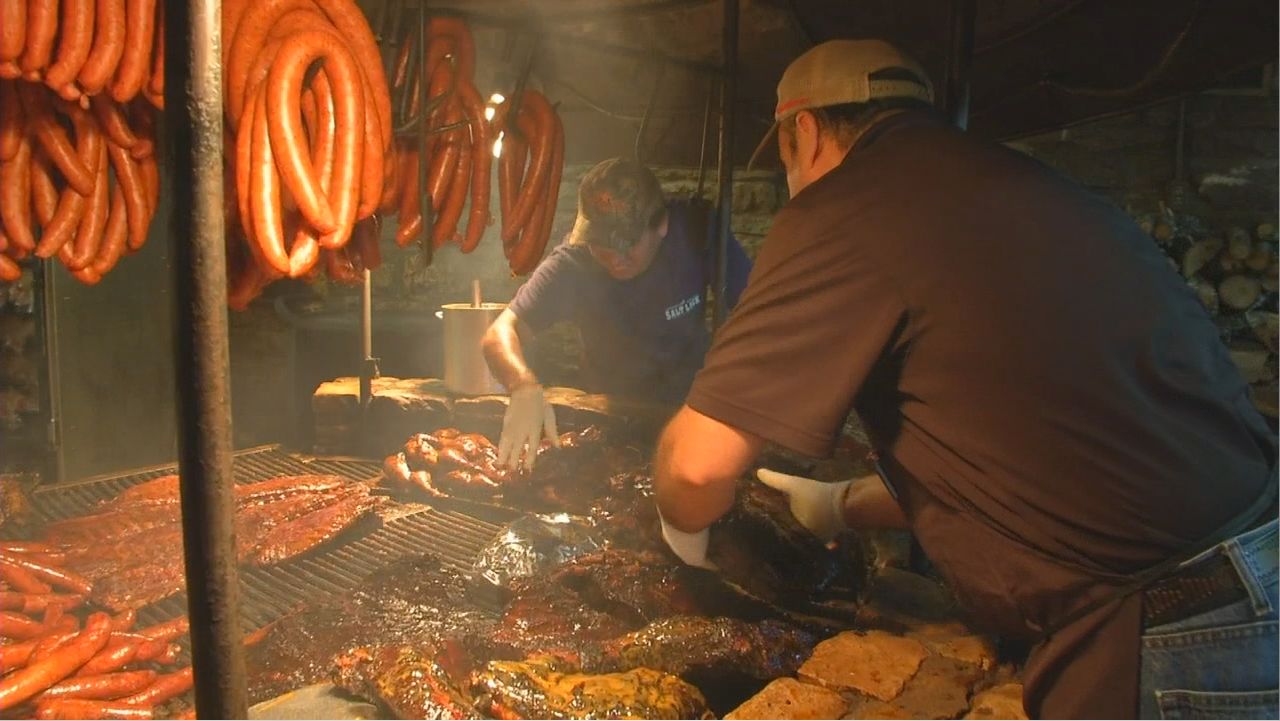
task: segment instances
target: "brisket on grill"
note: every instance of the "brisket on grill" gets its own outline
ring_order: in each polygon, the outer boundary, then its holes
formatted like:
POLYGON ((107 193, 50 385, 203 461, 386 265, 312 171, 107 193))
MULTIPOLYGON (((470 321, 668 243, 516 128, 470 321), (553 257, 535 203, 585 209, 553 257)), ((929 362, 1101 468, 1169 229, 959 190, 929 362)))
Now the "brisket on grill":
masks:
POLYGON ((429 646, 390 645, 371 648, 359 647, 336 658, 333 679, 335 684, 354 694, 383 704, 396 719, 465 719, 476 718, 480 715, 467 696, 455 683, 454 678, 466 678, 466 670, 456 667, 450 669, 449 651, 437 652, 429 646))
POLYGON ((554 653, 557 657, 591 668, 600 656, 605 642, 639 630, 652 622, 674 616, 731 616, 750 622, 778 618, 782 612, 724 583, 711 573, 672 562, 657 553, 607 550, 582 555, 547 573, 512 581, 510 599, 489 641, 491 658, 517 659, 534 652, 554 653))
POLYGON ((613 671, 641 667, 647 667, 692 679, 702 679, 743 675, 760 680, 770 680, 779 676, 792 675, 809 655, 816 640, 814 635, 784 622, 770 620, 754 623, 727 617, 673 616, 656 621, 639 630, 605 642, 598 660, 587 664, 593 669, 613 671))
POLYGON ((543 575, 518 580, 513 583, 513 599, 508 608, 507 616, 520 609, 531 608, 535 614, 539 605, 566 599, 610 616, 634 629, 660 617, 698 612, 700 607, 696 592, 689 582, 690 575, 680 566, 654 553, 613 550, 604 550, 583 555, 543 575))
MULTIPOLYGON (((793 518, 785 495, 752 479, 739 482, 733 508, 711 528, 708 556, 722 576, 758 597, 780 605, 800 605, 822 594, 855 599, 865 587, 871 565, 870 555, 857 537, 846 533, 835 549, 826 546, 793 518)), ((608 536, 616 548, 641 549, 670 555, 661 537, 649 470, 645 469, 618 474, 609 479, 609 493, 595 500, 589 515, 608 536)))
MULTIPOLYGON (((327 681, 357 653, 367 653, 371 659, 383 649, 407 646, 417 649, 469 648, 490 635, 494 618, 468 601, 464 579, 454 571, 443 567, 433 558, 419 557, 400 561, 372 573, 358 587, 346 593, 311 602, 273 624, 264 638, 246 651, 250 703, 256 703, 306 685, 327 681)), ((361 671, 365 677, 379 673, 361 671)), ((347 679, 354 686, 356 675, 347 679)))
POLYGON ((853 599, 865 589, 871 566, 869 554, 858 538, 847 533, 836 548, 829 548, 799 523, 791 513, 786 495, 754 480, 739 482, 734 507, 711 530, 709 556, 725 575, 760 597, 782 604, 805 601, 823 593, 853 599))
POLYGON ((479 708, 497 719, 610 719, 633 718, 662 719, 694 719, 710 717, 704 697, 697 688, 675 676, 651 669, 638 668, 616 673, 590 674, 564 669, 555 659, 535 657, 522 661, 492 661, 473 675, 472 688, 479 708))
POLYGON ((763 618, 770 611, 740 597, 711 574, 669 562, 658 554, 607 550, 583 555, 549 572, 513 582, 513 595, 498 619, 482 609, 466 594, 467 580, 429 558, 410 559, 379 570, 350 592, 306 605, 280 621, 247 654, 250 700, 255 703, 301 686, 331 680, 354 693, 378 701, 402 718, 456 718, 487 714, 500 718, 691 718, 706 713, 711 698, 715 709, 729 709, 768 679, 794 672, 814 644, 814 636, 790 624, 763 618))

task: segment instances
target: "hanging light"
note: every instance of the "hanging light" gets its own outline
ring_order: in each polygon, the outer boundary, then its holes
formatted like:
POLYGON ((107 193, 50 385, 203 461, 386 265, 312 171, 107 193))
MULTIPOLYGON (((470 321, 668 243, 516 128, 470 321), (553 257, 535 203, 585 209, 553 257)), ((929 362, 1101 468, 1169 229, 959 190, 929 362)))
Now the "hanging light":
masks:
POLYGON ((498 92, 494 92, 489 99, 489 104, 497 105, 502 104, 505 100, 505 96, 498 92))
POLYGON ((502 150, 503 140, 505 133, 504 131, 500 131, 498 136, 493 145, 493 156, 500 159, 502 150))
POLYGON ((492 106, 486 106, 484 112, 484 116, 486 121, 492 121, 496 114, 496 109, 492 106))

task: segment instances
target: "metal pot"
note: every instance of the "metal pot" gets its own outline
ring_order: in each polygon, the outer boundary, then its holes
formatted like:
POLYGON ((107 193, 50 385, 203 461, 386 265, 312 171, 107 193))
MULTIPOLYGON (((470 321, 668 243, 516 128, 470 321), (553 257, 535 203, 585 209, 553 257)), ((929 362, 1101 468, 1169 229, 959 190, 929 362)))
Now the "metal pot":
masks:
POLYGON ((444 381, 447 388, 455 393, 466 395, 500 394, 506 392, 491 374, 483 357, 481 342, 486 330, 507 305, 503 303, 483 303, 478 306, 466 303, 441 305, 444 324, 444 381))

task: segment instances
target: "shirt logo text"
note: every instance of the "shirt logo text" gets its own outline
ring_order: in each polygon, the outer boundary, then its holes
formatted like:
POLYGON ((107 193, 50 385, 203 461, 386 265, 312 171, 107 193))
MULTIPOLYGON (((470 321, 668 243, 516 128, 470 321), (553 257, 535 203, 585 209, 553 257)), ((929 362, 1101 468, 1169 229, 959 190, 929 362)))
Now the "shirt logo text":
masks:
POLYGON ((665 316, 668 321, 677 319, 687 314, 702 303, 701 293, 698 293, 669 307, 665 311, 665 316))

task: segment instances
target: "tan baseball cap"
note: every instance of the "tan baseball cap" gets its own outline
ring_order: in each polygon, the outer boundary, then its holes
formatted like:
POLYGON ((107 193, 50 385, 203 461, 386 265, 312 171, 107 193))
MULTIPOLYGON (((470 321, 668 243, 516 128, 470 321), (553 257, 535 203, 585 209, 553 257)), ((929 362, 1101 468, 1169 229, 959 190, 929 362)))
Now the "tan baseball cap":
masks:
POLYGON ((658 180, 651 170, 636 162, 621 158, 611 158, 597 164, 585 174, 579 187, 577 216, 569 238, 571 244, 584 243, 617 250, 626 250, 636 243, 645 230, 655 226, 666 206, 665 197, 658 180))
POLYGON ((764 151, 772 142, 782 120, 802 110, 839 104, 860 103, 886 98, 913 98, 931 103, 933 96, 927 73, 919 63, 883 39, 831 40, 815 46, 794 60, 784 72, 777 88, 778 100, 775 110, 775 122, 754 152, 748 167, 754 166, 764 151), (898 72, 891 78, 876 79, 876 75, 890 70, 905 70, 919 80, 903 79, 898 72))

